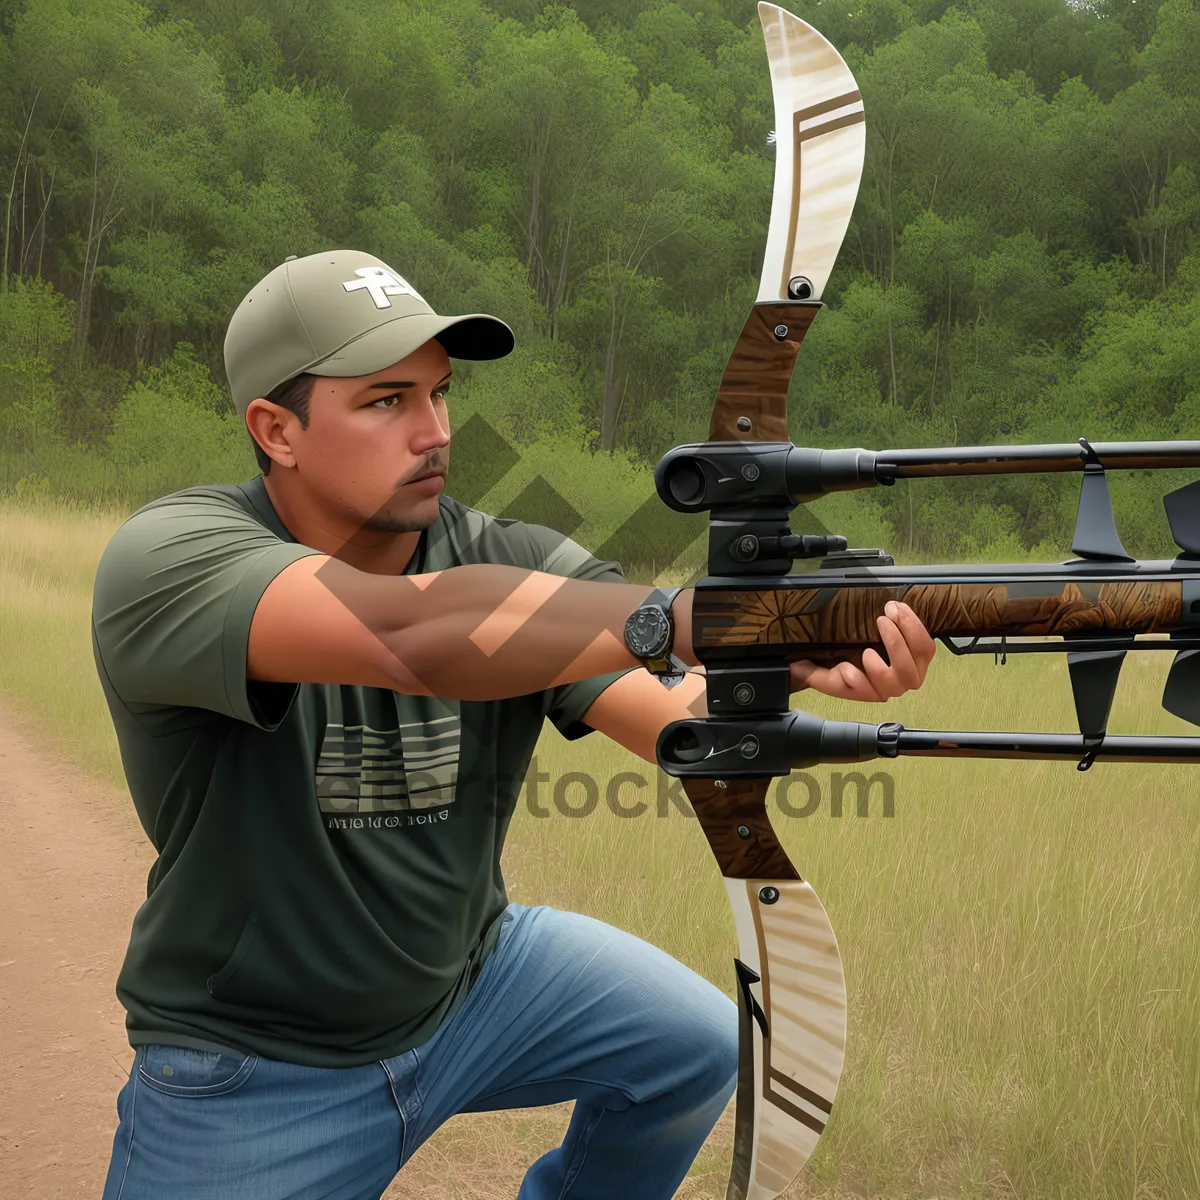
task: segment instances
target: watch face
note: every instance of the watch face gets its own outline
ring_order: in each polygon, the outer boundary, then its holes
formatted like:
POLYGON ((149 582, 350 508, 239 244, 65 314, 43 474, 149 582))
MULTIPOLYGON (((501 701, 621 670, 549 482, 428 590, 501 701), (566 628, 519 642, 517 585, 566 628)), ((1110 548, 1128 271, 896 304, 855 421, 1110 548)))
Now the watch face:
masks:
POLYGON ((669 624, 666 616, 660 608, 650 606, 636 609, 630 617, 626 627, 627 643, 634 654, 643 657, 655 655, 664 648, 669 632, 669 624))

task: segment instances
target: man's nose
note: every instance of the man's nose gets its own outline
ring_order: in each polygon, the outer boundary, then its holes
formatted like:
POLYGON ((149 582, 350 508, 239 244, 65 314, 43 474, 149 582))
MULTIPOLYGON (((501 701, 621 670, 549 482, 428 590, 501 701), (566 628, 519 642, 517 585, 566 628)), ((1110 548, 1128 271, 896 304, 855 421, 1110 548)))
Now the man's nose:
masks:
POLYGON ((450 438, 449 428, 443 426, 436 408, 430 400, 421 406, 419 412, 414 414, 415 424, 413 431, 413 444, 415 450, 419 445, 430 449, 448 445, 450 438))

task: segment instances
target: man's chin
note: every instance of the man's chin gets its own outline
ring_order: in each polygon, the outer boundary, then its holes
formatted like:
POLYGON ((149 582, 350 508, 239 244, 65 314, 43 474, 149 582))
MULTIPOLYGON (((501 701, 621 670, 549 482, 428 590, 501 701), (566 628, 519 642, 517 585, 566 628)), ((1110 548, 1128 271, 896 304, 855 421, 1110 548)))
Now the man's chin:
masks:
POLYGON ((405 512, 391 512, 385 508, 366 520, 363 525, 364 529, 382 532, 397 533, 418 532, 432 526, 437 521, 439 510, 438 497, 432 497, 430 501, 419 505, 405 512))

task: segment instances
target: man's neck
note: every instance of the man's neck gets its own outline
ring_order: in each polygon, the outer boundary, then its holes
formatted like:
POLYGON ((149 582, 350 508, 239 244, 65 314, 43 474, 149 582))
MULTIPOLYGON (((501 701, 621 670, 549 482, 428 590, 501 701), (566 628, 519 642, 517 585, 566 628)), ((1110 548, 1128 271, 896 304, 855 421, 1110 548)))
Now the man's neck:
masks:
POLYGON ((309 546, 363 571, 378 574, 403 574, 419 544, 422 531, 394 532, 364 528, 335 513, 330 513, 307 496, 281 487, 268 474, 263 480, 267 494, 280 520, 298 543, 309 546))

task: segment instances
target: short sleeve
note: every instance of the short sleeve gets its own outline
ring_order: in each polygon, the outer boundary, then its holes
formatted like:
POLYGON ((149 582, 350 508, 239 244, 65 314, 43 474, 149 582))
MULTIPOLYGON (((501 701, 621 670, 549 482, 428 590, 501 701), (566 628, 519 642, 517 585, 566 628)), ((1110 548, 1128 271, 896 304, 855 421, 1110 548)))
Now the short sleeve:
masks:
MULTIPOLYGON (((582 580, 628 583, 621 567, 616 561, 598 559, 573 540, 543 526, 527 525, 525 529, 530 537, 537 564, 534 569, 582 580)), ((619 678, 638 667, 630 667, 544 690, 546 715, 567 740, 575 740, 594 731, 581 719, 600 694, 619 678)))
POLYGON ((193 496, 172 497, 136 512, 114 535, 100 559, 93 594, 92 625, 97 666, 113 692, 130 711, 141 714, 163 706, 186 706, 209 710, 270 730, 279 725, 293 700, 298 684, 246 680, 246 662, 249 632, 256 604, 274 577, 296 560, 319 551, 283 540, 235 503, 213 497, 193 496))

